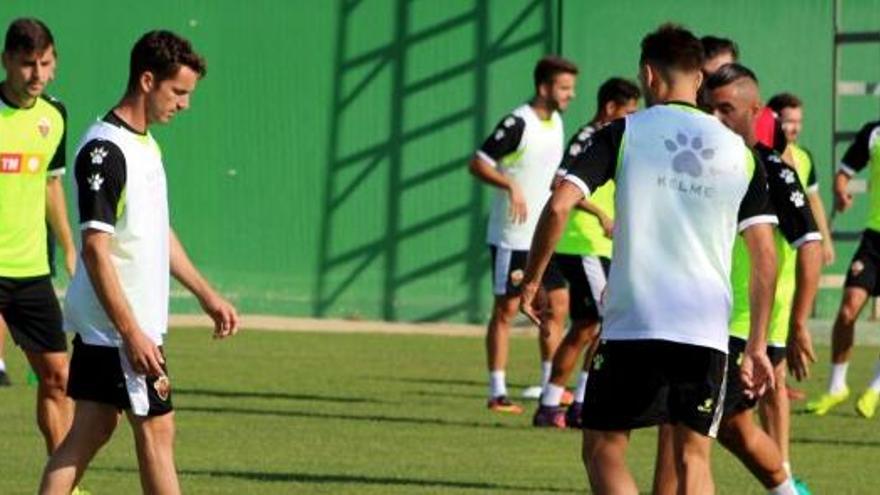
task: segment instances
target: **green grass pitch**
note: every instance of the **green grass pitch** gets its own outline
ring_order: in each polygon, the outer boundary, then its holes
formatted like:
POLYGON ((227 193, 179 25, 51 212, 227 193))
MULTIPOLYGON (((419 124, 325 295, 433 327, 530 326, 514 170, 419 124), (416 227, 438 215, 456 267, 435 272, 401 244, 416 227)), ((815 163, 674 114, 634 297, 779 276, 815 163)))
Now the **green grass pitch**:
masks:
MULTIPOLYGON (((526 415, 515 417, 492 414, 485 409, 484 347, 481 338, 406 335, 325 334, 246 331, 231 341, 213 342, 207 330, 182 329, 171 332, 167 346, 178 429, 176 457, 184 494, 531 494, 586 493, 586 481, 579 459, 580 432, 538 430, 530 427, 531 402, 526 415)), ((793 420, 793 464, 796 474, 807 481, 814 493, 859 494, 875 492, 880 480, 875 464, 880 457, 880 429, 877 422, 857 417, 850 402, 821 419, 797 413, 793 420)), ((33 494, 46 458, 33 418, 33 389, 26 386, 22 353, 10 348, 6 356, 15 386, 0 389, 0 494, 33 494)), ((109 444, 97 455, 85 477, 84 486, 96 495, 140 492, 130 430, 124 421, 109 444)), ((733 458, 716 444, 713 449, 713 469, 719 494, 759 494, 765 492, 733 458)), ((532 338, 512 338, 509 378, 515 392, 537 380, 537 348, 532 338)), ((655 434, 652 430, 635 431, 629 459, 642 491, 650 489, 655 434)), ((866 382, 877 357, 877 348, 857 348, 848 380, 856 395, 866 382)), ((820 362, 805 389, 814 395, 826 382, 828 348, 820 347, 820 362)))

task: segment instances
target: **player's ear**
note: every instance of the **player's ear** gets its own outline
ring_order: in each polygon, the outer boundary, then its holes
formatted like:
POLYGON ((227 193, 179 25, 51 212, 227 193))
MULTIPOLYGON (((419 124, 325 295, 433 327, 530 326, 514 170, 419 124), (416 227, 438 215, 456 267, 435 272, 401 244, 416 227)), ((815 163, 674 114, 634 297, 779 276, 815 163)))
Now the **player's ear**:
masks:
POLYGON ((140 77, 140 82, 141 88, 144 93, 149 93, 154 87, 155 82, 155 78, 154 74, 150 71, 144 71, 140 77))

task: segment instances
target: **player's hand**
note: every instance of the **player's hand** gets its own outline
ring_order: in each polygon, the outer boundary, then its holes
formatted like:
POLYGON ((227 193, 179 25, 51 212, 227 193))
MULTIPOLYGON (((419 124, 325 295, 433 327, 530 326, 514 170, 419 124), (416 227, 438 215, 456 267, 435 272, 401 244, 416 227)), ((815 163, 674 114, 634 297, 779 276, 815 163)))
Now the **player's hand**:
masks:
POLYGON ((812 343, 811 335, 809 329, 804 325, 793 323, 790 330, 786 347, 788 367, 790 371, 799 382, 809 377, 810 364, 815 363, 816 359, 812 343))
POLYGON ((824 266, 829 266, 833 264, 836 258, 836 255, 833 243, 830 239, 823 241, 822 252, 824 266))
POLYGON ((775 388, 775 374, 771 363, 767 355, 765 346, 755 346, 747 345, 741 365, 740 376, 746 396, 750 398, 756 398, 762 396, 766 391, 775 388))
POLYGON ((65 268, 68 275, 71 280, 75 273, 77 262, 77 253, 75 249, 64 252, 65 264, 65 268))
POLYGON ((200 302, 204 311, 214 320, 215 327, 213 337, 222 339, 233 335, 237 333, 239 325, 239 318, 236 310, 234 306, 222 297, 216 294, 211 294, 200 302))
POLYGON ((538 295, 540 288, 540 284, 537 282, 529 282, 522 285, 520 300, 520 311, 530 319, 534 324, 540 328, 543 325, 539 313, 540 310, 536 307, 538 295))
POLYGON ((604 235, 609 239, 613 239, 614 220, 606 214, 602 214, 599 218, 599 220, 604 232, 604 235))
POLYGON ((165 361, 159 349, 141 330, 137 329, 129 336, 123 338, 125 351, 133 370, 137 373, 149 376, 163 376, 165 373, 161 366, 165 361))
POLYGON ((515 182, 511 181, 508 191, 510 204, 508 213, 511 221, 515 224, 521 224, 526 222, 528 212, 525 197, 520 187, 515 182))

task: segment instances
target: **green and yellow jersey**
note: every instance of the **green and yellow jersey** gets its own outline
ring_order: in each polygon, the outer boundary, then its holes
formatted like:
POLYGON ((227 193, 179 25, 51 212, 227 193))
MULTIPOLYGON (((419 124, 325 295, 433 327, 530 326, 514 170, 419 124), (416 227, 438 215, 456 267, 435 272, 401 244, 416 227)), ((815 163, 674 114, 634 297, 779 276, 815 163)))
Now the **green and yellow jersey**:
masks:
POLYGON ((880 120, 866 124, 858 133, 854 141, 846 151, 838 167, 839 171, 851 177, 866 167, 869 169, 869 210, 866 228, 876 231, 880 231, 880 186, 880 147, 880 120))
POLYGON ((47 275, 49 271, 47 253, 45 208, 46 200, 46 183, 49 176, 63 174, 65 169, 66 111, 59 101, 47 96, 39 97, 31 108, 20 108, 5 99, 0 92, 0 277, 21 278, 47 275))

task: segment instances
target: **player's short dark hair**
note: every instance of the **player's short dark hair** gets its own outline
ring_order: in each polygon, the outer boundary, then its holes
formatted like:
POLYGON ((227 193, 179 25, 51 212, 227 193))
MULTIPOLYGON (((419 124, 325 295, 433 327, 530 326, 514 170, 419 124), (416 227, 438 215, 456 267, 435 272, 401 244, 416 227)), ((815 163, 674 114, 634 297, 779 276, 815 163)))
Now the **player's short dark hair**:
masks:
POLYGON ((776 113, 780 114, 783 109, 788 108, 799 108, 803 106, 802 100, 792 93, 783 92, 775 95, 767 102, 767 106, 776 113))
POLYGON ((647 35, 642 39, 640 65, 649 64, 668 76, 668 70, 674 70, 685 72, 692 72, 700 69, 703 62, 703 48, 701 42, 692 32, 677 24, 668 23, 662 25, 655 31, 647 35))
POLYGON ((744 78, 752 80, 757 85, 758 79, 754 72, 745 66, 738 63, 730 63, 722 66, 706 80, 705 84, 708 89, 712 90, 729 85, 744 78))
POLYGON ((182 65, 186 66, 193 70, 201 78, 207 74, 207 66, 203 57, 194 51, 189 41, 182 37, 172 32, 164 30, 156 30, 144 34, 135 44, 132 50, 130 60, 130 73, 128 83, 128 93, 132 92, 137 88, 141 75, 148 71, 153 73, 157 83, 175 76, 182 65))
POLYGON ((634 83, 626 79, 618 77, 612 77, 605 81, 599 88, 597 94, 597 108, 601 109, 609 102, 614 102, 619 105, 622 105, 633 99, 637 99, 641 97, 641 92, 638 86, 634 83))
POLYGON ((739 49, 737 44, 731 39, 708 35, 701 38, 701 42, 703 46, 705 61, 724 53, 730 53, 735 61, 739 59, 739 49))
POLYGON ((542 84, 548 84, 552 85, 557 75, 564 73, 573 75, 577 75, 579 71, 578 67, 572 62, 564 58, 554 55, 550 55, 544 57, 537 62, 533 73, 535 88, 542 84))
POLYGON ((54 39, 52 34, 48 27, 41 21, 35 18, 18 18, 11 23, 8 28, 5 36, 4 53, 11 53, 22 52, 30 54, 35 52, 40 53, 51 47, 54 47, 54 39))

